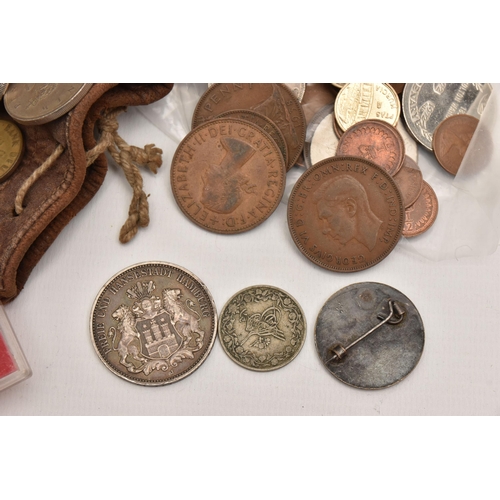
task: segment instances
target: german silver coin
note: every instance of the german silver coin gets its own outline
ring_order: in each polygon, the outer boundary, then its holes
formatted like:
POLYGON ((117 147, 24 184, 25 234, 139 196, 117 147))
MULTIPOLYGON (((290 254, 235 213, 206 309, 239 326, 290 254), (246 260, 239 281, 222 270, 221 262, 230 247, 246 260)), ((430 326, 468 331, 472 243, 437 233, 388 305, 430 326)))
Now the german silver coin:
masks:
POLYGON ((269 371, 278 369, 290 363, 299 353, 304 343, 306 335, 306 322, 304 313, 296 300, 285 291, 275 287, 264 285, 247 287, 234 295, 225 305, 220 316, 219 336, 222 347, 231 359, 242 367, 256 371, 269 371))
POLYGON ((449 116, 460 114, 466 114, 480 118, 491 93, 492 89, 491 85, 486 83, 409 83, 405 85, 402 97, 402 103, 403 113, 407 127, 416 140, 429 150, 433 150, 432 141, 434 132, 440 123, 449 116))
POLYGON ((340 381, 359 389, 380 389, 392 386, 405 378, 417 365, 423 352, 425 336, 423 322, 417 309, 410 299, 401 292, 385 284, 370 282, 363 282, 350 285, 337 292, 326 301, 318 316, 315 329, 315 344, 320 359, 329 372, 340 381))
POLYGON ((91 315, 91 334, 93 343, 99 357, 106 367, 116 375, 132 383, 147 386, 160 386, 178 381, 193 373, 207 358, 214 343, 217 331, 217 314, 215 304, 206 286, 191 272, 177 265, 161 262, 145 262, 125 269, 114 276, 103 286, 94 303, 91 315))

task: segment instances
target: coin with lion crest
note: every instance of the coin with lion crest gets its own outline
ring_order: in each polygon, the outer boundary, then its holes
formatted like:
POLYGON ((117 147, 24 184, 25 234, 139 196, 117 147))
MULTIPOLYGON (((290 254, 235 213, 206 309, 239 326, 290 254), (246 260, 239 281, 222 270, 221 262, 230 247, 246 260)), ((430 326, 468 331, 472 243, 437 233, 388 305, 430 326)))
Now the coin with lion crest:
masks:
POLYGON ((195 371, 207 358, 213 346, 217 331, 217 312, 212 296, 204 284, 192 272, 173 264, 162 262, 146 262, 126 268, 114 276, 103 286, 94 303, 91 315, 91 335, 97 353, 104 365, 116 375, 126 380, 140 385, 153 386, 165 385, 181 380, 195 371))

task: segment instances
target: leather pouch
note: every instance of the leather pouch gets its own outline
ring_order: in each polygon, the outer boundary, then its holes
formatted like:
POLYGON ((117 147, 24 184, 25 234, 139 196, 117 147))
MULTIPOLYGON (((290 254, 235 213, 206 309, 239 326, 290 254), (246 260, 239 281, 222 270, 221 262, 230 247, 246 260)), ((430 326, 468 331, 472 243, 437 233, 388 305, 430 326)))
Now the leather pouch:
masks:
MULTIPOLYGON (((87 152, 97 145, 95 133, 96 124, 103 115, 112 110, 133 105, 147 105, 164 97, 172 88, 174 84, 94 84, 82 100, 69 112, 53 122, 36 126, 19 126, 23 133, 25 148, 23 159, 11 176, 0 184, 0 302, 6 303, 16 297, 24 286, 32 270, 57 236, 71 219, 90 201, 101 185, 107 172, 107 160, 103 153, 94 158, 89 166, 87 152), (62 151, 50 168, 30 187, 23 200, 23 208, 20 214, 16 213, 15 202, 20 188, 33 173, 57 148, 62 151)), ((0 102, 0 116, 6 112, 0 102)))

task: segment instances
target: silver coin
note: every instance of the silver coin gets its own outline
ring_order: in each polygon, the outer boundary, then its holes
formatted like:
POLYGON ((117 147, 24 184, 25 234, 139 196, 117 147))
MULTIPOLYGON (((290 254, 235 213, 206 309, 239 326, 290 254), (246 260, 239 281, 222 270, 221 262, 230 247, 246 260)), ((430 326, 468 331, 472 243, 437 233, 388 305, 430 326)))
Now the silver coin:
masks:
POLYGON ((403 113, 407 127, 416 140, 432 152, 432 140, 435 129, 447 117, 459 114, 466 114, 471 115, 479 119, 493 88, 487 83, 407 83, 404 89, 402 99, 403 113))
POLYGON ((182 379, 194 372, 206 360, 213 346, 217 330, 217 316, 215 304, 207 288, 196 276, 184 268, 164 262, 145 262, 125 269, 114 276, 103 286, 94 303, 91 315, 91 334, 93 343, 99 357, 106 367, 116 375, 126 380, 140 385, 153 386, 166 385, 182 379))
POLYGON ((401 292, 385 284, 369 282, 354 283, 342 289, 328 299, 318 315, 315 331, 315 341, 317 350, 321 360, 331 374, 341 381, 351 386, 364 389, 378 389, 392 386, 404 378, 414 369, 421 357, 424 345, 424 327, 421 317, 413 303, 401 292), (399 312, 385 323, 393 306, 389 306, 389 301, 393 301, 394 309, 399 312), (365 338, 360 338, 372 330, 365 338))
POLYGON ((292 361, 299 353, 304 343, 306 335, 306 323, 305 316, 299 304, 287 292, 275 287, 264 285, 247 287, 234 295, 225 305, 220 315, 219 337, 222 347, 231 359, 242 367, 256 371, 270 371, 283 367, 292 361))
POLYGON ((399 120, 396 126, 397 131, 399 132, 403 140, 405 148, 405 154, 417 163, 418 163, 418 147, 417 143, 411 135, 408 132, 404 125, 403 126, 402 120, 399 120))
POLYGON ((3 96, 6 92, 9 85, 8 83, 0 83, 0 101, 2 100, 3 96))
POLYGON ((304 159, 306 167, 309 168, 319 161, 330 157, 335 156, 339 140, 334 131, 333 126, 333 122, 334 104, 329 104, 320 109, 314 116, 307 127, 306 134, 306 138, 304 148, 304 159))
POLYGON ((305 93, 306 88, 306 84, 304 83, 285 83, 285 85, 289 87, 295 95, 299 101, 300 102, 301 102, 305 93))

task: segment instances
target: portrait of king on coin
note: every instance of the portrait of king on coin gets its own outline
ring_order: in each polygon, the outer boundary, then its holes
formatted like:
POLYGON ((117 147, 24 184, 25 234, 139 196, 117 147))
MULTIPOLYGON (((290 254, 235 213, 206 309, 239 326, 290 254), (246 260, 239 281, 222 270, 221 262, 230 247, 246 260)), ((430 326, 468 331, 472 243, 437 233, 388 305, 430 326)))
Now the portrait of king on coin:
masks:
POLYGON ((312 261, 320 266, 333 271, 346 272, 358 271, 372 266, 384 259, 393 249, 400 239, 404 221, 404 211, 401 193, 392 178, 382 169, 376 165, 361 158, 349 157, 333 157, 321 161, 303 175, 296 184, 290 196, 288 208, 288 223, 293 240, 301 252, 312 261))

